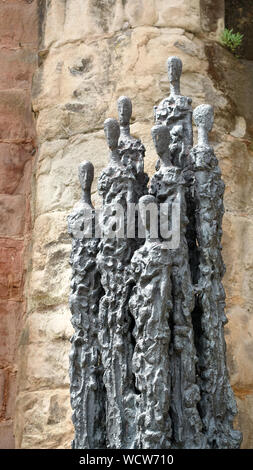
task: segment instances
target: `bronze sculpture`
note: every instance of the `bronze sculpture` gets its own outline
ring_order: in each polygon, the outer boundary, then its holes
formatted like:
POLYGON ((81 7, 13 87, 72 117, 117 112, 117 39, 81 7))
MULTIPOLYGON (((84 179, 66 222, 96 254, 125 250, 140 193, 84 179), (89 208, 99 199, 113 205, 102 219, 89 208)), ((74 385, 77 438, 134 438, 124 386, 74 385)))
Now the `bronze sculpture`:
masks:
POLYGON ((103 201, 100 217, 101 239, 96 239, 92 230, 87 236, 89 217, 93 228, 96 220, 89 196, 93 167, 86 162, 80 167, 80 180, 83 190, 82 202, 69 219, 69 231, 73 240, 71 260, 73 272, 70 301, 74 329, 70 366, 71 386, 71 400, 76 434, 73 446, 77 448, 151 448, 155 449, 200 448, 240 448, 241 432, 233 430, 233 419, 236 413, 236 405, 230 385, 226 363, 226 352, 223 327, 226 322, 225 297, 222 280, 225 270, 221 254, 221 245, 224 185, 216 156, 208 141, 208 135, 213 123, 213 108, 209 105, 201 105, 195 109, 193 115, 198 131, 198 144, 193 148, 192 115, 191 99, 180 94, 181 59, 173 56, 168 59, 168 72, 171 88, 170 95, 154 108, 155 124, 151 132, 159 160, 148 191, 148 178, 144 171, 143 161, 145 149, 141 141, 130 135, 131 100, 123 95, 118 101, 119 124, 115 119, 106 119, 104 128, 109 150, 109 162, 99 178, 98 189, 103 201), (129 221, 134 227, 134 236, 129 238, 127 228, 129 221), (136 232, 137 220, 145 227, 142 235, 136 232), (129 217, 129 207, 138 205, 139 210, 129 217), (76 227, 81 233, 77 238, 76 227))

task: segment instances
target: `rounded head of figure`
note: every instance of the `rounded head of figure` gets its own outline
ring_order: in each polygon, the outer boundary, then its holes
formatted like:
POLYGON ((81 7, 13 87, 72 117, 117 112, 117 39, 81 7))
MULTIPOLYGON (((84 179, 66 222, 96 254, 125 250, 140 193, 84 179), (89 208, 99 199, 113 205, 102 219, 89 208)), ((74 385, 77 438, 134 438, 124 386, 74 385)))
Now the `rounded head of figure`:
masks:
POLYGON ((195 123, 197 127, 201 127, 205 129, 209 133, 212 129, 214 121, 214 111, 212 106, 208 104, 202 104, 195 108, 193 114, 193 118, 195 123))
POLYGON ((167 61, 168 73, 168 77, 170 82, 175 82, 179 80, 182 72, 182 62, 180 58, 176 56, 170 56, 167 61))
POLYGON ((168 127, 164 125, 156 125, 152 127, 151 132, 152 137, 156 150, 157 153, 161 158, 164 153, 168 151, 170 140, 170 132, 168 127))
POLYGON ((104 131, 108 146, 112 151, 117 149, 118 145, 118 142, 120 134, 120 129, 118 121, 115 119, 109 118, 105 120, 104 125, 104 131))
POLYGON ((82 189, 85 191, 90 191, 91 187, 94 177, 94 168, 93 164, 89 161, 84 161, 79 165, 78 170, 79 179, 82 189))
POLYGON ((152 207, 155 212, 156 215, 157 211, 157 204, 156 199, 154 196, 150 195, 144 195, 146 196, 142 196, 139 200, 139 209, 141 218, 144 225, 147 231, 150 232, 151 223, 152 215, 152 207))
POLYGON ((118 100, 117 102, 118 106, 118 113, 120 125, 129 125, 132 113, 132 104, 131 99, 125 96, 121 96, 118 100))
POLYGON ((170 135, 172 140, 176 140, 180 137, 183 137, 183 126, 181 125, 177 125, 173 126, 170 132, 170 135))

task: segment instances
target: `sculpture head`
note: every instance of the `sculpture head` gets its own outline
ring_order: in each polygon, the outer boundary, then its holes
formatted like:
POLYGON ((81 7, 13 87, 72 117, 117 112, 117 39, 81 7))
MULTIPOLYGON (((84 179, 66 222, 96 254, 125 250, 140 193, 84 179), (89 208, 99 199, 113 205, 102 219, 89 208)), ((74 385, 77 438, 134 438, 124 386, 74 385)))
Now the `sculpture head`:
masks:
POLYGON ((78 170, 79 179, 82 190, 90 193, 91 187, 94 177, 94 168, 93 164, 89 161, 84 161, 79 165, 78 170))
POLYGON ((211 105, 207 104, 202 104, 195 108, 194 112, 193 113, 193 118, 195 123, 198 128, 200 128, 204 129, 207 133, 211 131, 213 126, 214 120, 214 113, 213 108, 211 105))
POLYGON ((182 62, 180 58, 176 56, 172 56, 170 57, 169 57, 167 62, 168 70, 168 77, 170 82, 176 82, 180 80, 180 78, 182 71, 182 62))
POLYGON ((132 113, 132 104, 131 99, 125 96, 121 96, 118 100, 117 102, 118 106, 118 113, 120 125, 129 125, 132 113))
POLYGON ((146 196, 142 196, 139 200, 139 210, 142 221, 144 226, 146 230, 147 235, 150 235, 151 230, 152 216, 152 207, 156 213, 157 215, 157 204, 156 199, 154 196, 150 195, 144 195, 146 196))
POLYGON ((152 127, 151 132, 152 137, 156 150, 157 153, 162 160, 163 155, 168 152, 169 148, 170 138, 170 134, 169 129, 167 126, 163 125, 156 125, 152 127))
POLYGON ((104 131, 108 146, 109 147, 111 151, 116 150, 118 146, 118 142, 120 134, 120 129, 118 121, 115 119, 109 118, 105 120, 104 125, 104 131))

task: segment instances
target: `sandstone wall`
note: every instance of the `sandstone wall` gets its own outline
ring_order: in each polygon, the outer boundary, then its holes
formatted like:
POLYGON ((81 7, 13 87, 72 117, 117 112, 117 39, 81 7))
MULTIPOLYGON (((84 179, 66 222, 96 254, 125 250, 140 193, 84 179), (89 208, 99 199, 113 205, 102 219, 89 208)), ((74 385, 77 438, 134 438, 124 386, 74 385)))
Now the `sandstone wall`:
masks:
POLYGON ((0 0, 0 29, 1 33, 0 42, 0 448, 12 448, 14 444, 13 427, 16 387, 17 353, 17 344, 25 310, 24 288, 25 274, 25 261, 31 225, 30 220, 30 206, 29 202, 31 181, 31 168, 35 147, 35 128, 31 108, 31 88, 32 76, 37 64, 37 9, 36 2, 10 0, 6 2, 0 0))
POLYGON ((69 448, 73 434, 69 396, 68 359, 71 329, 68 305, 70 270, 68 263, 70 244, 66 228, 66 216, 80 196, 77 174, 78 163, 85 159, 91 160, 95 166, 96 172, 93 190, 93 200, 96 205, 100 203, 96 191, 97 177, 107 160, 107 151, 102 130, 104 118, 116 116, 116 100, 122 93, 133 100, 133 116, 132 133, 142 139, 146 147, 146 170, 152 175, 156 159, 150 135, 153 119, 153 106, 170 92, 166 71, 166 60, 169 55, 179 55, 183 62, 182 93, 192 97, 194 107, 204 102, 214 105, 216 118, 211 140, 219 157, 226 185, 224 232, 224 256, 227 267, 225 282, 229 322, 226 333, 231 381, 237 397, 239 409, 238 424, 244 433, 244 447, 253 447, 253 375, 251 363, 253 354, 253 318, 251 312, 253 301, 253 245, 252 241, 253 213, 252 207, 253 191, 251 183, 253 173, 251 133, 253 129, 252 115, 248 112, 243 77, 248 87, 252 71, 247 63, 240 62, 216 42, 220 31, 224 26, 224 1, 184 0, 50 0, 38 2, 40 15, 42 19, 39 67, 34 78, 33 101, 39 147, 34 173, 33 196, 33 237, 27 294, 27 313, 19 347, 19 367, 16 418, 16 446, 26 448, 69 448))

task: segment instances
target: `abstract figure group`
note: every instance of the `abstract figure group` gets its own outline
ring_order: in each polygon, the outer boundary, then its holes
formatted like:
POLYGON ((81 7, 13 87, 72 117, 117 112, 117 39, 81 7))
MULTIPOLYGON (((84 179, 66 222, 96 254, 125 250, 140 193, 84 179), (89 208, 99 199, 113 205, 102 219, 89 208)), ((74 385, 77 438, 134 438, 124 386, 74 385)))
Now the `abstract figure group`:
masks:
POLYGON ((225 270, 221 254, 221 245, 224 185, 216 156, 208 141, 208 133, 213 127, 213 108, 209 105, 200 105, 192 112, 191 99, 180 94, 180 78, 183 62, 177 57, 169 57, 168 70, 171 94, 154 109, 155 124, 151 132, 158 158, 156 170, 148 188, 148 178, 144 171, 145 148, 141 141, 131 136, 129 126, 132 110, 131 100, 123 96, 118 99, 119 120, 107 119, 104 124, 105 135, 110 152, 108 165, 99 178, 98 189, 103 201, 100 222, 104 229, 100 239, 93 236, 96 219, 90 194, 94 173, 93 165, 86 161, 79 166, 79 176, 83 197, 67 220, 72 241, 71 265, 72 271, 70 306, 74 330, 70 358, 71 400, 75 430, 73 448, 85 449, 106 448, 160 449, 175 448, 239 448, 241 441, 241 432, 233 430, 233 420, 236 413, 236 404, 230 384, 226 364, 226 352, 223 327, 226 322, 224 310, 225 298, 222 280, 225 270), (150 204, 157 208, 159 219, 162 206, 171 207, 177 200, 180 205, 179 242, 175 248, 169 247, 159 229, 155 237, 150 229, 151 222, 146 210, 150 204), (121 205, 125 214, 121 223, 126 226, 128 222, 127 212, 129 203, 138 204, 139 211, 132 219, 132 224, 136 225, 138 216, 145 227, 145 238, 112 236, 110 231, 117 204, 121 205), (198 144, 193 148, 192 113, 198 132, 198 144), (92 233, 87 237, 87 213, 93 225, 92 233))

